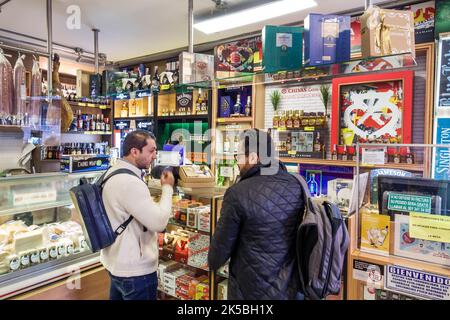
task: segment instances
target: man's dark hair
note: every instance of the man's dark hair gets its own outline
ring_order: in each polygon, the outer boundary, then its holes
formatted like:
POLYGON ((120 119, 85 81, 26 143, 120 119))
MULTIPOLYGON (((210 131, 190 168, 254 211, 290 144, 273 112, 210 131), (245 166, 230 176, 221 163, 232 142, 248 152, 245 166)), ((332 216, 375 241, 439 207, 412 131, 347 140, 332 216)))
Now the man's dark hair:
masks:
POLYGON ((147 144, 147 139, 152 139, 156 141, 155 135, 152 132, 144 130, 138 130, 128 133, 123 143, 123 153, 124 157, 129 155, 132 148, 136 148, 142 152, 143 146, 144 148, 147 144))
POLYGON ((264 131, 258 129, 252 128, 254 129, 248 129, 242 132, 240 136, 240 140, 244 140, 244 151, 246 156, 249 156, 250 153, 255 152, 258 156, 261 163, 265 164, 269 163, 275 155, 274 152, 274 146, 273 141, 271 135, 264 131))

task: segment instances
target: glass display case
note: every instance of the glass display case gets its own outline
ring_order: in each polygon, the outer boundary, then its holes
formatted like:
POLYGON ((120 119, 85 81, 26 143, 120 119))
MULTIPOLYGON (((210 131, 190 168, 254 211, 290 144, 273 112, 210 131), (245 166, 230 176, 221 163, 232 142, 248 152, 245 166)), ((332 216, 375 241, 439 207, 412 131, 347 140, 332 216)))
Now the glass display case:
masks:
MULTIPOLYGON (((378 299, 382 292, 383 298, 401 296, 405 299, 415 298, 419 299, 450 300, 450 181, 434 176, 436 169, 429 166, 431 159, 450 154, 450 145, 376 144, 358 144, 357 149, 356 185, 354 203, 349 204, 356 207, 356 248, 352 252, 353 286, 351 299, 378 299), (401 164, 410 165, 423 165, 422 171, 411 171, 407 167, 399 168, 401 164), (394 155, 388 152, 389 148, 397 149, 394 155), (374 166, 385 166, 375 170, 374 166)), ((450 165, 448 161, 444 164, 438 161, 441 165, 440 169, 450 171, 450 165)))
POLYGON ((93 254, 89 248, 81 225, 82 221, 78 221, 73 213, 74 208, 69 193, 70 188, 78 185, 81 178, 85 177, 91 181, 99 177, 104 171, 85 174, 76 174, 54 173, 14 176, 0 179, 0 298, 4 299, 66 277, 75 271, 80 271, 99 264, 99 258, 97 254, 93 254))
MULTIPOLYGON (((220 204, 224 192, 213 188, 178 188, 173 196, 173 212, 165 231, 159 235, 159 247, 160 257, 158 271, 158 290, 161 299, 196 300, 208 300, 213 299, 213 290, 215 282, 214 273, 209 270, 207 260, 211 236, 214 229, 216 213, 220 211, 220 204)), ((151 188, 152 195, 157 198, 160 192, 158 188, 151 188)))

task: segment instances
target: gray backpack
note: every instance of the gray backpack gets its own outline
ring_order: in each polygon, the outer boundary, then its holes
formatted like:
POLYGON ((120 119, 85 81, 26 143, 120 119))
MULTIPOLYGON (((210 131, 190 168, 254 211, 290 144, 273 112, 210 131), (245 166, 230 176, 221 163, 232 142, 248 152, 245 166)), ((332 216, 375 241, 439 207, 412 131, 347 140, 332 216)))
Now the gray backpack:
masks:
POLYGON ((349 243, 349 237, 347 229, 337 205, 325 200, 311 197, 307 184, 301 175, 294 174, 302 187, 304 196, 305 210, 303 218, 297 230, 297 241, 296 246, 298 267, 300 280, 302 291, 306 299, 315 300, 324 299, 331 294, 338 294, 341 286, 341 276, 345 257, 349 243))

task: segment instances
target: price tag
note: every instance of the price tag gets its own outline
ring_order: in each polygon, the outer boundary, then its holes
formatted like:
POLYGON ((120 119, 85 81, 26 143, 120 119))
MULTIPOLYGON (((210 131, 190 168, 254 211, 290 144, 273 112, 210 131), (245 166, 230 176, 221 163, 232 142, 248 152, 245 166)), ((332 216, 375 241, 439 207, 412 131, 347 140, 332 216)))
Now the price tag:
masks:
POLYGON ((80 103, 77 105, 82 106, 86 106, 86 103, 80 103))
POLYGON ((89 107, 95 108, 95 104, 89 103, 86 105, 89 107))
POLYGON ((315 129, 315 127, 304 127, 304 131, 314 131, 315 129))
POLYGON ((165 84, 167 85, 161 85, 160 89, 161 87, 161 90, 169 90, 170 88, 170 84, 165 84))
POLYGON ((292 155, 296 155, 296 151, 293 151, 291 150, 287 152, 289 153, 287 154, 292 155))
POLYGON ((99 108, 102 109, 107 109, 107 106, 105 105, 100 105, 99 108))
POLYGON ((287 130, 285 127, 280 127, 276 129, 278 130, 276 131, 283 131, 283 132, 287 130))
POLYGON ((225 120, 224 118, 218 118, 217 121, 218 123, 222 123, 226 121, 225 120))

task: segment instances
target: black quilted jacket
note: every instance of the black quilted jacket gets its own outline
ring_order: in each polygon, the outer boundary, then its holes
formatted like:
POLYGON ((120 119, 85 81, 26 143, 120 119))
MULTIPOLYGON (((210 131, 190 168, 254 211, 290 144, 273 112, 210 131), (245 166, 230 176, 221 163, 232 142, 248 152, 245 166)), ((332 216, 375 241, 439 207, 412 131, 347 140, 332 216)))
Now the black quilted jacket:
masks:
POLYGON ((274 299, 294 299, 299 288, 295 258, 295 249, 296 229, 298 225, 300 216, 304 209, 301 188, 295 177, 291 176, 286 169, 282 162, 276 175, 260 175, 261 167, 257 166, 249 170, 236 184, 229 188, 225 194, 221 214, 210 247, 208 259, 209 265, 212 270, 216 270, 230 260, 228 291, 228 299, 232 300, 239 299, 261 300, 274 299))

